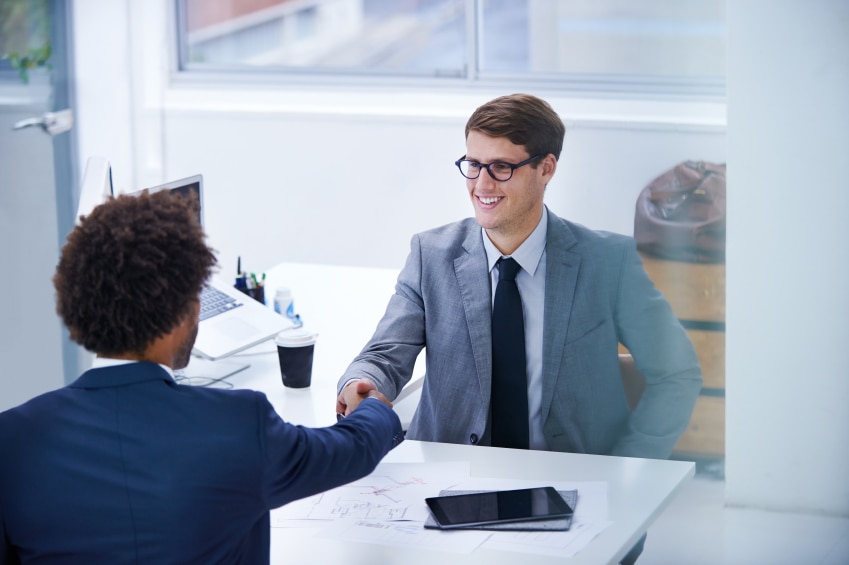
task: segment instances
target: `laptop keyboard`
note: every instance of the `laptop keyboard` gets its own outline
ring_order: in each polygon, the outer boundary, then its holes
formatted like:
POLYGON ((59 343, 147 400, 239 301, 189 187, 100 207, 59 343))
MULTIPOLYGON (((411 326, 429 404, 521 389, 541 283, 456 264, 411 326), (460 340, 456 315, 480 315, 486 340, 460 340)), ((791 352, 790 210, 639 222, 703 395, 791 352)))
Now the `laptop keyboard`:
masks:
POLYGON ((202 321, 224 312, 226 312, 242 306, 242 302, 238 301, 227 294, 213 287, 205 286, 201 292, 200 299, 201 306, 200 311, 199 320, 202 321))

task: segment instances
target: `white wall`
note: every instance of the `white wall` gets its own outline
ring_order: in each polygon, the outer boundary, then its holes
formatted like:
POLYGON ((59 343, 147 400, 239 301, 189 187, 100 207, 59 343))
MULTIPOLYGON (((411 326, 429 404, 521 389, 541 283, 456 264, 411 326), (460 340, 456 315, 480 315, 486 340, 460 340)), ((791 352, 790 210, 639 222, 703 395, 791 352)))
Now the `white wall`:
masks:
POLYGON ((843 0, 756 0, 728 3, 729 36, 727 329, 727 380, 726 501, 733 505, 849 515, 849 359, 846 352, 849 338, 849 182, 844 166, 849 156, 849 4, 843 0))
MULTIPOLYGON (((166 109, 165 134, 168 146, 164 161, 169 176, 175 178, 200 171, 205 175, 206 225, 228 273, 234 269, 237 253, 250 268, 264 268, 283 260, 390 267, 402 266, 412 233, 471 215, 464 181, 452 163, 465 152, 463 129, 467 115, 479 104, 493 96, 489 93, 459 102, 463 116, 445 115, 425 119, 405 112, 387 116, 357 109, 350 113, 311 115, 274 107, 261 114, 208 111, 185 108, 166 109)), ((656 125, 638 131, 623 123, 602 127, 581 121, 570 129, 558 174, 548 189, 547 202, 554 211, 595 227, 632 234, 634 204, 639 190, 653 177, 682 159, 698 157, 724 160, 724 131, 716 129, 665 130, 656 125)), ((569 101, 560 101, 558 107, 568 115, 569 101)))
POLYGON ((133 156, 134 122, 132 111, 135 101, 129 53, 132 29, 128 25, 128 3, 123 1, 78 0, 73 2, 72 13, 74 52, 74 83, 77 99, 75 131, 79 143, 80 175, 85 171, 85 161, 90 156, 105 156, 113 164, 113 181, 116 186, 131 186, 135 176, 135 164, 133 156))

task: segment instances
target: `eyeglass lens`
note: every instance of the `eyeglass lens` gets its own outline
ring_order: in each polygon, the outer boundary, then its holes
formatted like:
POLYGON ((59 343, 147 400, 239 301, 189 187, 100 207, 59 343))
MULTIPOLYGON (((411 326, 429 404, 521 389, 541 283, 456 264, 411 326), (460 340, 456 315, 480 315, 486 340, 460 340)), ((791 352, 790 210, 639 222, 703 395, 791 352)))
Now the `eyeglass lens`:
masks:
POLYGON ((504 181, 510 179, 513 173, 513 167, 509 164, 502 162, 496 162, 488 164, 483 164, 467 160, 461 160, 459 163, 461 173, 466 177, 470 179, 475 179, 480 175, 483 168, 486 168, 491 176, 495 179, 504 181))

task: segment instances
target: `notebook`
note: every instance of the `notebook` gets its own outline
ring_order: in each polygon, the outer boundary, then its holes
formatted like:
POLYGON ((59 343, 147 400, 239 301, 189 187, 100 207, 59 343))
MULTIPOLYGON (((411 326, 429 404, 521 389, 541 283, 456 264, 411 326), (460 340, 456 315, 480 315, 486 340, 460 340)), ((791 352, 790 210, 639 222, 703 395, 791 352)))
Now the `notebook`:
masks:
MULTIPOLYGON (((207 360, 217 360, 246 349, 271 338, 281 331, 293 325, 291 321, 251 298, 217 277, 212 277, 201 293, 201 312, 198 333, 192 353, 207 360)), ((151 193, 166 190, 187 196, 191 193, 196 194, 200 205, 198 219, 203 227, 203 183, 202 174, 185 178, 146 189, 151 193)))

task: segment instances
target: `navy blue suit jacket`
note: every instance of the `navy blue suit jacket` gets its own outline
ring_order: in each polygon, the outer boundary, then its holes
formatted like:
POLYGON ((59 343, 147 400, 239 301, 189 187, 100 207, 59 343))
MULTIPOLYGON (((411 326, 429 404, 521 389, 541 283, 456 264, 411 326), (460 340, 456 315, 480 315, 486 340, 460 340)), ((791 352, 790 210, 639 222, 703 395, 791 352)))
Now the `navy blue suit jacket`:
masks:
POLYGON ((269 559, 270 509, 357 479, 369 473, 402 436, 400 422, 392 409, 376 399, 367 399, 347 418, 332 427, 313 429, 284 423, 263 394, 255 391, 210 389, 178 385, 162 367, 148 362, 89 370, 72 384, 0 414, 0 563, 267 563, 269 559))

